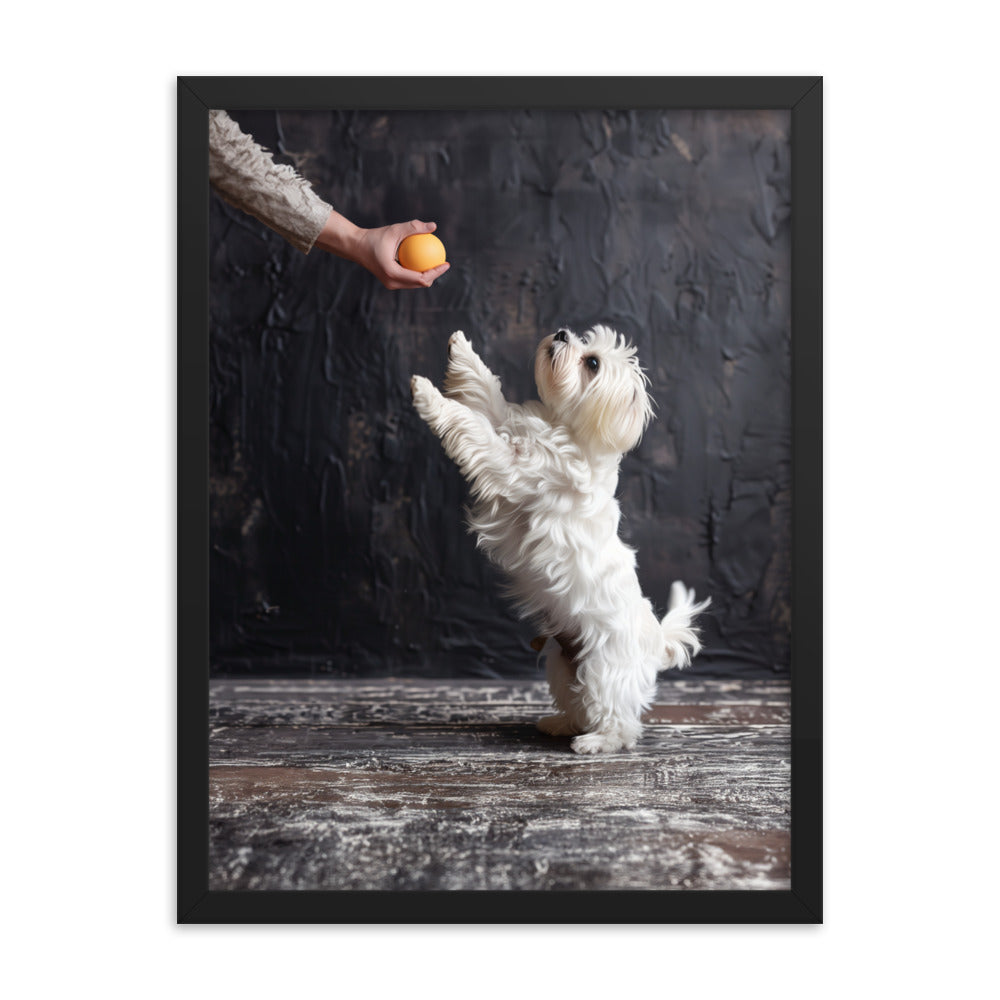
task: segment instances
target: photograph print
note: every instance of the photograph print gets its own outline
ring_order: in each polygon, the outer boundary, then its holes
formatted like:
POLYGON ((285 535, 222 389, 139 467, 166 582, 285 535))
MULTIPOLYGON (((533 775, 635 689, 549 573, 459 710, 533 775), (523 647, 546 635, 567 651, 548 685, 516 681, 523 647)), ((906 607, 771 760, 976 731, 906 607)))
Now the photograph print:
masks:
POLYGON ((179 78, 179 734, 179 921, 591 922, 597 909, 565 906, 566 893, 600 893, 601 921, 819 922, 820 895, 821 465, 820 78, 444 79, 179 78))

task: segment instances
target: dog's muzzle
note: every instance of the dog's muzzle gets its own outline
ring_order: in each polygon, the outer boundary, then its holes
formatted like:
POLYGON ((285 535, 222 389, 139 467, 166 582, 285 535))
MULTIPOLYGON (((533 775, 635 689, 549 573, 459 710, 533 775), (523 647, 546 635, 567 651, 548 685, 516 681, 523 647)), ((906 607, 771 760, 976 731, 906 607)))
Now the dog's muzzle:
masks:
POLYGON ((569 342, 569 331, 560 328, 553 336, 548 348, 548 354, 550 361, 554 361, 556 350, 556 343, 564 344, 569 342))

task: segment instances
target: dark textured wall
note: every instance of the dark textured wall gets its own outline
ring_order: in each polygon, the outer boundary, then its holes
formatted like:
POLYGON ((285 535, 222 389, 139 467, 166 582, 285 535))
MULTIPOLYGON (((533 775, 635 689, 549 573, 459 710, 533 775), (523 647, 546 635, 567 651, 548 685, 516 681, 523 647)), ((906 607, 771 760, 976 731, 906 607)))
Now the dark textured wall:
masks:
POLYGON ((426 292, 388 292, 362 268, 317 251, 304 257, 259 223, 211 196, 211 661, 215 672, 312 670, 340 674, 505 676, 535 674, 531 626, 517 621, 498 596, 495 576, 462 526, 465 484, 409 403, 409 375, 420 372, 441 384, 449 333, 462 328, 516 401, 534 395, 530 366, 537 339, 565 323, 578 330, 605 321, 634 339, 651 380, 658 417, 622 472, 623 537, 637 548, 642 588, 662 612, 671 579, 679 577, 713 599, 699 672, 787 670, 790 632, 790 207, 789 118, 785 112, 461 112, 449 113, 233 112, 243 128, 310 179, 318 192, 353 221, 370 226, 417 217, 436 221, 453 269, 426 292))

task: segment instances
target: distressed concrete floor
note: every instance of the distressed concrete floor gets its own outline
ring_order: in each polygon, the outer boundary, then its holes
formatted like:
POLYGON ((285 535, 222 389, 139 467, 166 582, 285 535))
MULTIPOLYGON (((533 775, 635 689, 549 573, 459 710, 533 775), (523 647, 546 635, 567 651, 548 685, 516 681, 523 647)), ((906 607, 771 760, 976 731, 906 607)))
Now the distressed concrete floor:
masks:
POLYGON ((484 681, 216 680, 210 685, 210 889, 790 889, 790 690, 786 681, 711 681, 689 677, 662 679, 645 734, 635 752, 585 758, 571 753, 568 740, 543 736, 532 723, 550 708, 545 683, 484 681))

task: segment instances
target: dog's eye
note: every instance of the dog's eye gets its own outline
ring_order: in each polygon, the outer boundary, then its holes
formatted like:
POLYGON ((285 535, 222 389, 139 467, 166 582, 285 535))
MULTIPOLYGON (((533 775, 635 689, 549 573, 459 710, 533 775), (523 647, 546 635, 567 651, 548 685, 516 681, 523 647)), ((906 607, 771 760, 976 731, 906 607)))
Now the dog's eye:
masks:
POLYGON ((588 370, 592 374, 596 374, 601 366, 598 358, 594 356, 590 356, 585 359, 585 364, 588 370))

